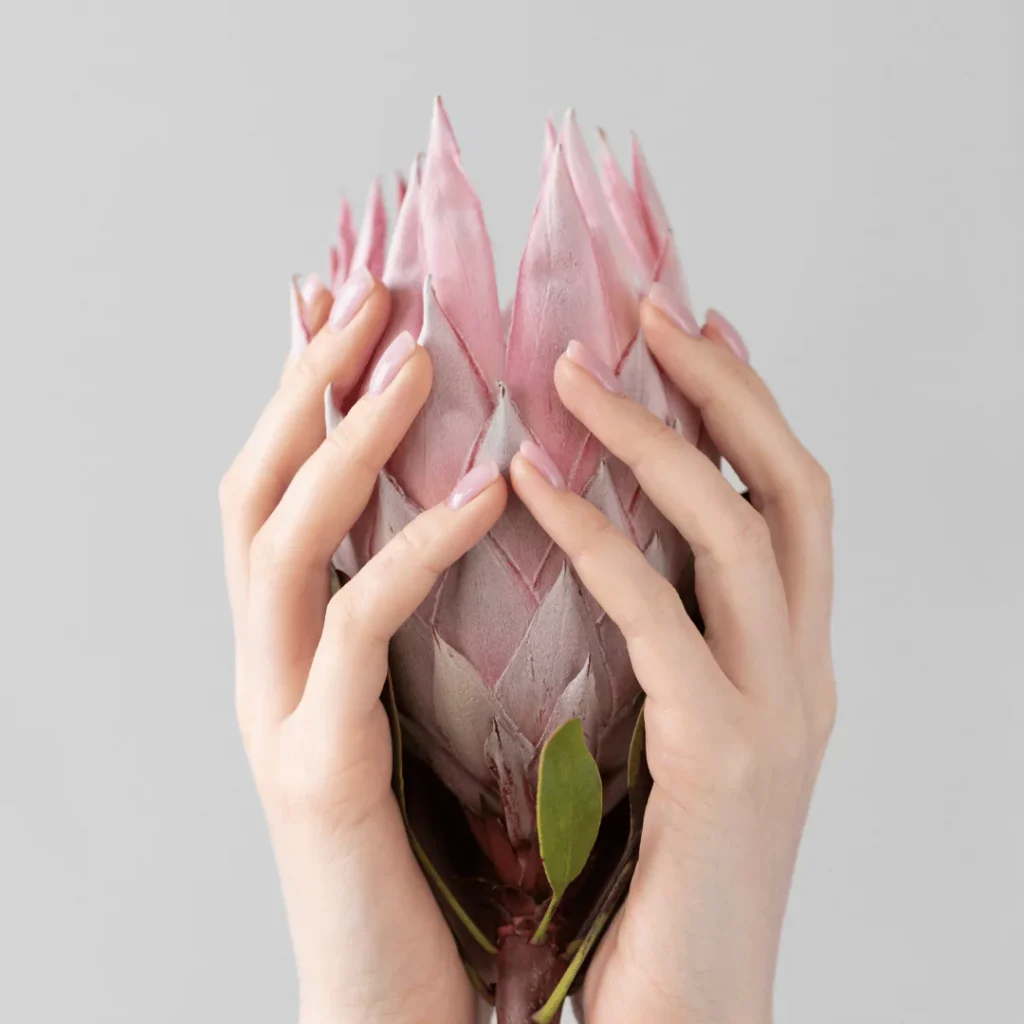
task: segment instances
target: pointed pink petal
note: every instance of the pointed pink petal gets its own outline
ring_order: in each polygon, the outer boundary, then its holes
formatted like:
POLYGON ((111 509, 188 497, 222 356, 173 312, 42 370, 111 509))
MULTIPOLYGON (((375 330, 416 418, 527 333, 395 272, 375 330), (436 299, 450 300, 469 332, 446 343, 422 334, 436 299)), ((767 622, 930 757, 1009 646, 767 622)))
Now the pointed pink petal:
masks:
POLYGON ((523 847, 532 840, 535 830, 534 801, 528 779, 533 750, 520 737, 504 728, 497 720, 485 744, 484 750, 497 784, 503 807, 505 824, 509 839, 513 847, 523 847))
POLYGON ((310 339, 310 335, 305 323, 304 304, 297 281, 294 276, 290 282, 290 351, 292 358, 298 358, 303 352, 310 339))
POLYGON ((456 332, 469 348, 491 390, 503 374, 505 348, 490 239, 487 234, 480 203, 462 168, 455 139, 439 99, 435 104, 431 137, 426 157, 421 190, 422 228, 427 267, 433 278, 437 299, 456 332))
POLYGON ((671 288, 676 297, 685 304, 687 308, 692 308, 689 292, 676 252, 671 228, 663 202, 656 187, 638 139, 634 135, 632 139, 633 170, 636 192, 649 237, 658 255, 653 278, 671 288))
POLYGON ((633 264, 635 277, 645 290, 652 279, 658 251, 651 243, 636 194, 612 153, 605 134, 600 132, 601 152, 602 186, 608 205, 624 239, 633 264))
POLYGON ((424 285, 424 319, 420 342, 430 354, 433 367, 433 386, 425 404, 389 462, 389 470, 411 499, 423 509, 443 500, 467 468, 477 439, 491 415, 492 400, 481 374, 441 308, 432 285, 432 277, 424 285))
POLYGON ((558 140, 558 132, 553 117, 548 115, 545 126, 545 133, 542 163, 542 183, 547 180, 550 170, 551 163, 558 140))
POLYGON ((494 543, 487 536, 446 572, 432 623, 443 638, 469 660, 489 686, 493 686, 500 677, 527 630, 537 605, 536 601, 494 543))
POLYGON ((333 267, 330 285, 332 292, 336 292, 344 282, 350 271, 356 242, 353 221, 352 209, 346 197, 341 200, 335 250, 336 263, 333 267))
POLYGON ((383 274, 387 237, 387 216, 379 179, 375 179, 372 183, 358 238, 353 252, 350 270, 359 266, 365 266, 377 279, 383 274))
POLYGON ((426 264, 421 239, 420 192, 421 192, 419 156, 412 167, 404 200, 399 211, 382 279, 390 291, 392 304, 390 322, 377 348, 380 352, 405 329, 417 337, 423 325, 423 287, 426 276, 426 264))
POLYGON ((575 678, 569 682, 557 700, 548 718, 539 746, 543 745, 552 734, 563 724, 573 718, 580 720, 588 748, 593 752, 598 749, 598 736, 601 723, 596 680, 593 673, 591 660, 589 656, 575 678))
POLYGON ((635 336, 638 326, 638 300, 621 237, 613 221, 601 188, 600 181, 572 109, 564 119, 560 138, 571 178, 593 238, 594 249, 613 320, 618 353, 624 351, 635 336))
MULTIPOLYGON (((535 594, 539 593, 537 583, 539 572, 554 544, 514 492, 510 490, 508 502, 502 516, 491 530, 490 537, 535 594)), ((532 438, 522 421, 504 385, 498 384, 498 401, 486 430, 481 436, 472 461, 476 464, 491 459, 497 462, 502 472, 506 472, 521 443, 532 438)))
MULTIPOLYGON (((335 283, 338 279, 340 270, 340 261, 338 248, 332 245, 329 250, 329 268, 328 283, 333 293, 335 287, 335 283)), ((341 287, 339 282, 338 287, 341 287)))
POLYGON ((400 209, 404 201, 407 190, 407 182, 401 171, 395 170, 395 176, 396 198, 396 210, 400 209))
POLYGON ((589 230, 570 177, 562 149, 559 145, 535 211, 527 244, 521 261, 508 349, 505 381, 522 417, 568 481, 585 478, 593 468, 575 464, 588 434, 579 422, 564 409, 554 387, 553 367, 571 339, 578 339, 612 367, 618 355, 602 281, 589 230))
POLYGON ((533 744, 540 742, 551 714, 564 690, 589 663, 591 651, 597 640, 592 617, 588 610, 582 587, 567 565, 563 570, 533 617, 526 632, 494 688, 496 698, 523 736, 533 744))

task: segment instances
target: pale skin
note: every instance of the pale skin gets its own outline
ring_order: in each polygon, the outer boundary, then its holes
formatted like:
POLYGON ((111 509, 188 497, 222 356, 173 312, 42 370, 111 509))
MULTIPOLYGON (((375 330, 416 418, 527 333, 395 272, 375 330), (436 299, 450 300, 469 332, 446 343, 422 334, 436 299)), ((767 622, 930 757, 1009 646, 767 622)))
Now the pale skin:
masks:
MULTIPOLYGON (((557 364, 554 381, 563 402, 613 453, 632 467, 643 489, 694 548, 698 597, 707 628, 701 637, 672 588, 591 504, 548 481, 522 454, 512 459, 510 483, 623 633, 646 701, 648 755, 653 781, 638 865, 626 901, 595 953, 582 995, 587 1024, 745 1024, 769 1022, 778 943, 797 847, 836 708, 829 631, 831 596, 831 505, 828 478, 790 430, 764 382, 734 354, 714 325, 693 337, 647 301, 641 307, 645 337, 664 371, 702 412, 708 436, 750 488, 752 504, 737 494, 707 457, 629 399, 613 393, 566 355, 557 364)), ((423 513, 332 598, 328 560, 369 500, 374 481, 429 393, 432 369, 427 351, 416 348, 381 394, 362 396, 330 438, 324 439, 323 394, 329 383, 342 395, 354 388, 387 320, 391 301, 379 282, 343 330, 326 324, 330 298, 322 291, 309 304, 315 337, 283 382, 221 484, 228 586, 235 626, 237 714, 277 857, 297 965, 301 1024, 473 1022, 479 1009, 449 931, 407 842, 391 783, 390 734, 381 696, 389 638, 425 597, 439 574, 486 534, 504 509, 508 486, 501 476, 456 511, 444 503, 423 513)))

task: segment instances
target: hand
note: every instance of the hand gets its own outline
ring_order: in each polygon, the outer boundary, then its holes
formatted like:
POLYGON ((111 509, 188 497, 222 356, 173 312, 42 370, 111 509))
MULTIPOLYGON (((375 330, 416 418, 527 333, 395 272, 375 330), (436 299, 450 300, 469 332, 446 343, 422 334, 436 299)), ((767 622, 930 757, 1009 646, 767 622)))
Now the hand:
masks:
POLYGON ((332 598, 328 562, 372 495, 376 478, 424 402, 431 386, 431 359, 409 336, 399 339, 378 364, 369 388, 328 438, 324 437, 324 393, 329 384, 340 397, 357 384, 389 316, 390 298, 383 286, 357 274, 355 283, 336 301, 326 326, 328 295, 320 290, 308 306, 317 335, 294 364, 222 482, 221 492, 228 585, 236 635, 237 717, 268 822, 284 892, 298 972, 302 1023, 471 1021, 476 1001, 448 928, 411 851, 391 787, 392 759, 388 716, 379 698, 385 678, 389 637, 427 596, 437 577, 485 534, 503 511, 508 491, 496 470, 474 497, 465 487, 458 510, 441 505, 422 513, 332 598), (390 356, 392 380, 379 377, 390 356))
POLYGON ((556 365, 555 382, 564 405, 634 472, 643 489, 694 548, 697 596, 707 630, 702 638, 671 585, 651 568, 637 548, 585 500, 550 483, 521 453, 512 462, 511 483, 531 512, 572 561, 583 583, 622 630, 638 680, 646 693, 647 756, 653 779, 637 866, 626 902, 598 948, 582 992, 587 1024, 634 1022, 638 1024, 763 1024, 770 1021, 777 947, 799 839, 834 715, 835 695, 829 632, 831 593, 831 503, 827 476, 793 435, 764 383, 746 364, 731 328, 714 313, 701 336, 683 331, 648 300, 641 311, 645 338, 664 371, 700 410, 710 439, 750 488, 752 505, 735 492, 713 462, 635 402, 609 391, 568 352, 556 365))

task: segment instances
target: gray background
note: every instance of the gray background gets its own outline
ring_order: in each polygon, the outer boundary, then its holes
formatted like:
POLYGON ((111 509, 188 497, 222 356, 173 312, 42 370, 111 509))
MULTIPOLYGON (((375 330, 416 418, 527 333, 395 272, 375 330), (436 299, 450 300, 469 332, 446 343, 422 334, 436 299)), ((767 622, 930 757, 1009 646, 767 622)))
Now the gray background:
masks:
POLYGON ((296 989, 271 855, 232 719, 229 624, 221 577, 215 484, 273 386, 287 344, 286 276, 322 265, 341 185, 360 200, 372 173, 406 165, 426 140, 432 93, 444 94, 494 236, 502 287, 507 295, 535 196, 543 115, 575 103, 585 126, 603 123, 623 154, 629 127, 639 130, 675 221, 696 297, 733 317, 797 429, 833 474, 838 509, 835 643, 842 708, 798 867, 777 986, 780 1023, 1020 1021, 1024 862, 1021 484, 1024 291, 1024 16, 1018 0, 803 2, 530 2, 248 3, 65 2, 6 5, 0 19, 3 503, 3 708, 0 720, 0 1017, 5 1022, 290 1021, 296 989))

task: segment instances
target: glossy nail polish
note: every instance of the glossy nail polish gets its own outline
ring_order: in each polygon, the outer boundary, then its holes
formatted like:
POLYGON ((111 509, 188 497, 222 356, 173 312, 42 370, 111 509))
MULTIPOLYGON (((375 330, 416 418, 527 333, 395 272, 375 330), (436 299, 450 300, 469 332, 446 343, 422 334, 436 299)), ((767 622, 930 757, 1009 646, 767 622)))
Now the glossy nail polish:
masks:
POLYGON ((499 469, 497 463, 491 459, 476 466, 468 472, 456 483, 447 500, 448 507, 453 510, 457 510, 468 504, 499 477, 499 469))
POLYGON ((585 371, 609 391, 615 394, 621 394, 621 387, 611 367, 604 362, 579 341, 571 340, 568 345, 565 354, 567 358, 585 371))
POLYGON ((738 359, 745 363, 749 363, 749 351, 738 331, 726 318, 712 308, 707 314, 706 327, 718 337, 722 339, 738 359))
POLYGON ((566 484, 565 480, 558 468, 548 453, 539 445, 533 441, 527 440, 520 445, 519 452, 554 488, 565 488, 566 484))
POLYGON ((690 310, 666 287, 660 283, 653 283, 646 298, 661 311, 681 330, 688 335, 696 337, 700 335, 700 327, 690 310))
POLYGON ((367 388, 367 393, 371 395, 380 395, 387 387, 395 377, 404 364, 416 350, 416 341, 409 331, 403 331, 390 344, 381 356, 373 370, 367 388))
POLYGON ((333 331, 340 331, 350 322, 366 300, 373 288, 373 277, 365 267, 360 266, 354 270, 336 295, 329 317, 329 325, 333 331))

